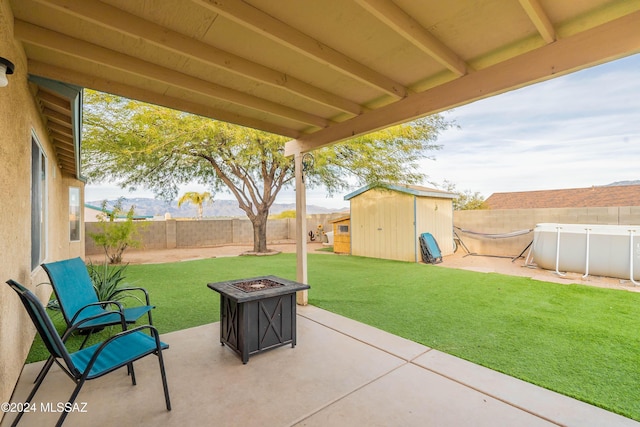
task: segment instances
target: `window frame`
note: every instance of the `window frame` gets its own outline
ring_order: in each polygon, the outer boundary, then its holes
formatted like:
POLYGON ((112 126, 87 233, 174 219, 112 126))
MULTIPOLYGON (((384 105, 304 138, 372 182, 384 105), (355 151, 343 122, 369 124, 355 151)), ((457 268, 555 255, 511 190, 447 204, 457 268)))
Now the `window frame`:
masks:
POLYGON ((81 195, 80 187, 70 186, 69 189, 69 242, 77 242, 81 241, 81 226, 82 222, 81 195), (75 222, 76 226, 75 231, 73 226, 75 222), (73 199, 76 199, 76 202, 74 203, 73 199), (71 193, 76 193, 75 196, 71 193))
POLYGON ((48 187, 47 183, 48 173, 48 159, 45 151, 36 134, 32 130, 31 141, 31 175, 30 196, 31 216, 30 220, 31 224, 31 271, 35 270, 40 264, 46 260, 48 253, 48 241, 47 237, 48 223, 48 210, 47 201, 48 187))

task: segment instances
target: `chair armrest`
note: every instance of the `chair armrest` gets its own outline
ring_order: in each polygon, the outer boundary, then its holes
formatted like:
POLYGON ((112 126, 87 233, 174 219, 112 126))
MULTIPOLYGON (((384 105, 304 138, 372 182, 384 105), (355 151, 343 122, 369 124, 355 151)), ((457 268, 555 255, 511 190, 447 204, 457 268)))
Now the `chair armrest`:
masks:
POLYGON ((124 318, 124 309, 121 303, 117 301, 101 301, 99 302, 91 303, 84 306, 76 312, 70 321, 71 325, 75 325, 75 321, 82 311, 90 307, 100 305, 98 306, 112 305, 116 305, 118 308, 118 310, 112 310, 108 311, 109 315, 117 311, 121 313, 124 318))
POLYGON ((145 297, 146 305, 151 305, 149 296, 148 292, 145 288, 141 287, 127 287, 123 288, 118 288, 115 293, 119 293, 125 291, 140 291, 144 293, 145 297))
POLYGON ((66 330, 63 336, 61 337, 63 342, 66 342, 66 339, 76 330, 82 327, 82 324, 97 319, 101 317, 109 316, 117 313, 120 317, 123 330, 127 330, 126 322, 124 314, 122 310, 118 311, 114 310, 109 311, 105 311, 96 315, 88 317, 74 324, 66 330))

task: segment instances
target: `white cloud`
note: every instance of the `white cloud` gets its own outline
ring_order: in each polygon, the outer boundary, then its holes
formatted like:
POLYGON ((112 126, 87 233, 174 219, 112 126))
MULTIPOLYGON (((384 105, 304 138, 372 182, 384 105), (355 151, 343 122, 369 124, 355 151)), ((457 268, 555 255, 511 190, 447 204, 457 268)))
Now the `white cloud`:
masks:
POLYGON ((438 184, 446 179, 456 184, 459 190, 477 191, 487 196, 494 192, 583 187, 608 184, 615 181, 640 179, 636 163, 640 156, 640 55, 628 58, 460 107, 445 114, 449 119, 455 119, 461 128, 447 131, 438 140, 445 148, 436 154, 436 161, 424 161, 425 172, 438 184))

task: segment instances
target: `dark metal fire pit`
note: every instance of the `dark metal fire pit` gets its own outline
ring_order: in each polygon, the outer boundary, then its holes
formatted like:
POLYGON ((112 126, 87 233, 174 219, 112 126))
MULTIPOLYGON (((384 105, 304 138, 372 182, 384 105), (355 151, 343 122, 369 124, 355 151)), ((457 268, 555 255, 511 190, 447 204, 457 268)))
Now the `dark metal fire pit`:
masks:
POLYGON ((210 283, 207 286, 220 294, 220 342, 238 353, 241 357, 243 364, 247 363, 250 355, 291 343, 294 348, 296 344, 296 292, 309 289, 307 285, 273 276, 258 277, 224 282, 210 283))

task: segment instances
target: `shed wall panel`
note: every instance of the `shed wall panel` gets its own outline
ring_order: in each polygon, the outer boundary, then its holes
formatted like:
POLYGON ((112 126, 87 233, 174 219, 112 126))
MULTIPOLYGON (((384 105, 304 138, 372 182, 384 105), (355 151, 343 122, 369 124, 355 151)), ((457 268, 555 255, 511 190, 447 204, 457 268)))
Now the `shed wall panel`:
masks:
POLYGON ((413 239, 415 235, 414 226, 414 213, 413 196, 392 191, 373 189, 351 199, 352 255, 407 261, 415 261, 415 254, 413 239))
POLYGON ((429 232, 433 235, 437 242, 443 256, 453 254, 453 208, 451 199, 442 199, 422 197, 418 197, 417 200, 416 216, 417 220, 416 235, 416 242, 421 233, 429 232))

